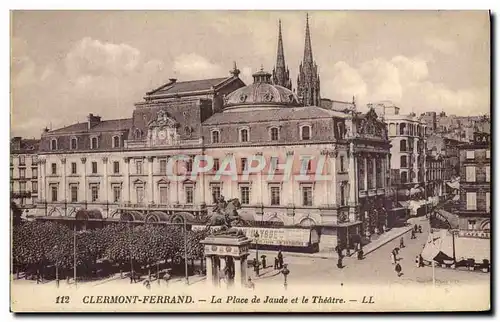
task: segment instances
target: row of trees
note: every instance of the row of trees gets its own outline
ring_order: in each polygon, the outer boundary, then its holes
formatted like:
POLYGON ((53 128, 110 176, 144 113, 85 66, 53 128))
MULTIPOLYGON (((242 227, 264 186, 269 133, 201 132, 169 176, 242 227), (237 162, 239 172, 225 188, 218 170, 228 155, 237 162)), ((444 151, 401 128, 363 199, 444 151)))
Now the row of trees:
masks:
MULTIPOLYGON (((100 229, 80 231, 76 233, 66 226, 57 223, 33 221, 14 226, 13 237, 13 261, 16 271, 35 272, 40 276, 49 266, 54 266, 64 272, 72 271, 75 260, 78 275, 95 275, 98 268, 97 263, 106 260, 120 267, 120 272, 124 268, 139 269, 146 268, 151 276, 151 269, 160 263, 179 263, 184 261, 184 232, 183 227, 169 225, 147 224, 136 226, 124 224, 113 224, 100 229)), ((192 266, 194 260, 203 259, 203 245, 199 242, 206 237, 208 231, 187 231, 187 260, 191 260, 192 266)))

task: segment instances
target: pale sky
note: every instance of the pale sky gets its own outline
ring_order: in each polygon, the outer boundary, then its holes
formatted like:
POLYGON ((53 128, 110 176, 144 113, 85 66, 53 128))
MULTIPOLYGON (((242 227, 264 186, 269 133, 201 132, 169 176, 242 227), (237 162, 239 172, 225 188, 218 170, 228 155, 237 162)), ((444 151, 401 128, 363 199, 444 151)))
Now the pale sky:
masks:
MULTIPOLYGON (((131 117, 134 102, 141 101, 146 91, 161 85, 174 76, 180 81, 228 76, 235 60, 246 83, 251 83, 251 74, 263 67, 270 72, 276 61, 278 19, 282 20, 285 56, 295 89, 298 67, 304 51, 305 12, 299 11, 197 11, 19 11, 12 14, 12 53, 11 78, 12 92, 11 135, 37 138, 45 126, 56 128, 85 120, 89 112, 107 119, 131 117)), ((354 95, 359 106, 382 100, 391 100, 401 107, 403 113, 433 111, 459 115, 474 115, 490 113, 490 29, 488 11, 452 12, 428 12, 309 11, 313 54, 319 68, 322 98, 351 101, 354 95)))

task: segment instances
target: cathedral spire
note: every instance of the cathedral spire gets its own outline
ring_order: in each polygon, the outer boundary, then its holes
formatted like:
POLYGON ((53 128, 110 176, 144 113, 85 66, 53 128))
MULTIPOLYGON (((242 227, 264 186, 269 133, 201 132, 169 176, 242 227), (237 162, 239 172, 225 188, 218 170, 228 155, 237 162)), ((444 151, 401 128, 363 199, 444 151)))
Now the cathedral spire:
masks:
POLYGON ((275 68, 273 70, 273 82, 275 85, 279 85, 287 88, 291 90, 291 81, 289 77, 289 71, 285 64, 285 60, 282 35, 281 20, 279 20, 278 44, 277 53, 277 59, 275 68))
POLYGON ((303 59, 304 63, 313 63, 313 58, 311 40, 310 34, 309 21, 308 14, 306 14, 306 29, 305 40, 304 55, 303 59))
POLYGON ((299 72, 297 80, 297 93, 301 101, 304 106, 312 106, 310 105, 320 106, 320 79, 318 73, 318 68, 313 58, 308 13, 306 16, 306 25, 305 40, 304 55, 302 63, 299 66, 299 72))

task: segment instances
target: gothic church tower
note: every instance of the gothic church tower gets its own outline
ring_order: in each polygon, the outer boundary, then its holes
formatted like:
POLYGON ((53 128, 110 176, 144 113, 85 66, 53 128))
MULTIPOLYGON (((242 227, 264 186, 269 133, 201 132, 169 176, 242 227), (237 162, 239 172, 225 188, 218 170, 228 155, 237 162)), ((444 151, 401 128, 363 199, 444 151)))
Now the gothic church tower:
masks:
POLYGON ((277 58, 276 65, 272 72, 272 76, 273 84, 282 86, 292 91, 292 85, 289 70, 286 65, 285 62, 282 35, 281 24, 281 20, 279 20, 279 32, 278 39, 277 58))
POLYGON ((306 17, 306 25, 305 44, 303 60, 299 67, 299 72, 297 80, 297 94, 303 106, 320 106, 320 80, 317 69, 317 66, 313 59, 312 48, 310 34, 308 15, 306 17))

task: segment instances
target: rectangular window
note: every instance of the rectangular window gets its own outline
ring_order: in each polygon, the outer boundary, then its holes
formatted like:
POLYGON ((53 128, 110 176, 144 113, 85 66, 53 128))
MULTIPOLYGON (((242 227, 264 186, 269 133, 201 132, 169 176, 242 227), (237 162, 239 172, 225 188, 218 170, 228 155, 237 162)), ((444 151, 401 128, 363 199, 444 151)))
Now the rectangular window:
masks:
POLYGON ((466 159, 474 159, 475 155, 474 150, 468 150, 470 151, 466 151, 466 159))
POLYGON ((167 186, 161 186, 159 187, 160 197, 160 204, 168 204, 168 190, 167 186))
POLYGON ((485 169, 486 178, 486 182, 490 182, 490 166, 486 166, 485 169))
POLYGON ((140 174, 139 175, 143 173, 142 160, 136 160, 135 164, 136 166, 136 174, 140 174))
POLYGON ((71 165, 71 174, 77 174, 77 164, 76 162, 72 162, 71 165))
POLYGON ((490 159, 490 150, 488 150, 490 149, 486 150, 486 159, 490 159))
POLYGON ((25 165, 25 157, 24 155, 20 155, 19 158, 19 165, 25 165))
POLYGON ((347 193, 347 183, 343 181, 340 187, 340 202, 341 206, 343 206, 347 205, 347 197, 346 199, 347 193))
POLYGON ((367 162, 367 177, 368 189, 372 189, 374 188, 373 175, 374 168, 372 159, 368 159, 367 162))
POLYGON ((113 164, 113 173, 115 174, 119 174, 120 170, 120 165, 119 161, 114 161, 113 164))
POLYGON ((121 198, 121 186, 114 186, 113 189, 113 199, 114 203, 116 203, 120 202, 121 198))
POLYGON ((56 163, 52 163, 51 166, 51 171, 52 175, 56 175, 57 173, 57 165, 56 163))
POLYGON ((219 171, 220 167, 220 160, 218 158, 214 158, 216 159, 213 159, 214 163, 213 168, 214 171, 219 171))
POLYGON ((312 187, 302 187, 302 202, 303 206, 312 206, 312 187))
POLYGON ((476 203, 477 193, 475 192, 467 192, 466 195, 466 210, 477 210, 477 201, 476 203))
POLYGON ((32 178, 35 179, 38 177, 38 169, 36 167, 32 167, 32 178))
POLYGON ((22 180, 23 179, 26 177, 26 169, 22 168, 20 169, 19 170, 19 176, 22 180))
POLYGON ((212 186, 212 193, 213 203, 217 203, 217 200, 220 198, 221 194, 221 187, 217 185, 213 185, 215 186, 212 186))
POLYGON ((474 166, 466 166, 466 182, 476 182, 476 167, 474 166))
POLYGON ((250 202, 250 188, 246 186, 243 186, 240 188, 241 192, 241 204, 243 204, 248 205, 250 202))
POLYGON ((468 220, 468 230, 476 230, 476 220, 468 220))
POLYGON ((186 170, 189 174, 190 173, 193 171, 193 157, 189 157, 189 160, 186 161, 186 170))
POLYGON ((160 173, 161 175, 165 175, 167 171, 167 160, 165 159, 160 159, 159 161, 160 173))
POLYGON ((92 169, 92 174, 97 174, 97 161, 96 163, 95 161, 91 163, 92 169))
POLYGON ((92 186, 91 189, 91 198, 92 202, 96 202, 99 198, 99 190, 98 186, 92 186))
POLYGON ((51 198, 52 202, 57 202, 58 198, 58 191, 57 186, 52 186, 51 189, 51 198))
POLYGON ((142 187, 136 187, 136 196, 137 202, 138 204, 142 204, 144 200, 144 187, 140 186, 142 187))
MULTIPOLYGON (((383 187, 382 172, 382 160, 380 159, 376 159, 376 186, 377 188, 381 188, 383 187)), ((422 173, 421 171, 420 173, 422 173)))
POLYGON ((186 204, 193 204, 194 198, 193 192, 193 187, 191 186, 187 186, 186 188, 185 186, 186 200, 186 204))
POLYGON ((345 166, 344 161, 345 163, 345 158, 344 156, 340 156, 340 172, 345 172, 345 166))
POLYGON ((71 188, 71 202, 78 202, 78 186, 76 185, 72 185, 71 188))
POLYGON ((365 183, 365 168, 364 159, 359 158, 357 159, 358 165, 358 182, 359 190, 366 190, 365 183))
POLYGON ((486 199, 485 206, 486 210, 489 214, 491 212, 490 197, 490 192, 486 192, 485 201, 486 199))
POLYGON ((280 187, 271 187, 271 205, 280 205, 280 187))
POLYGON ((38 183, 36 181, 32 181, 32 192, 34 193, 38 193, 38 183))
POLYGON ((25 192, 26 190, 26 182, 20 182, 20 192, 25 192))
POLYGON ((241 158, 241 172, 243 172, 247 170, 247 158, 241 158))

